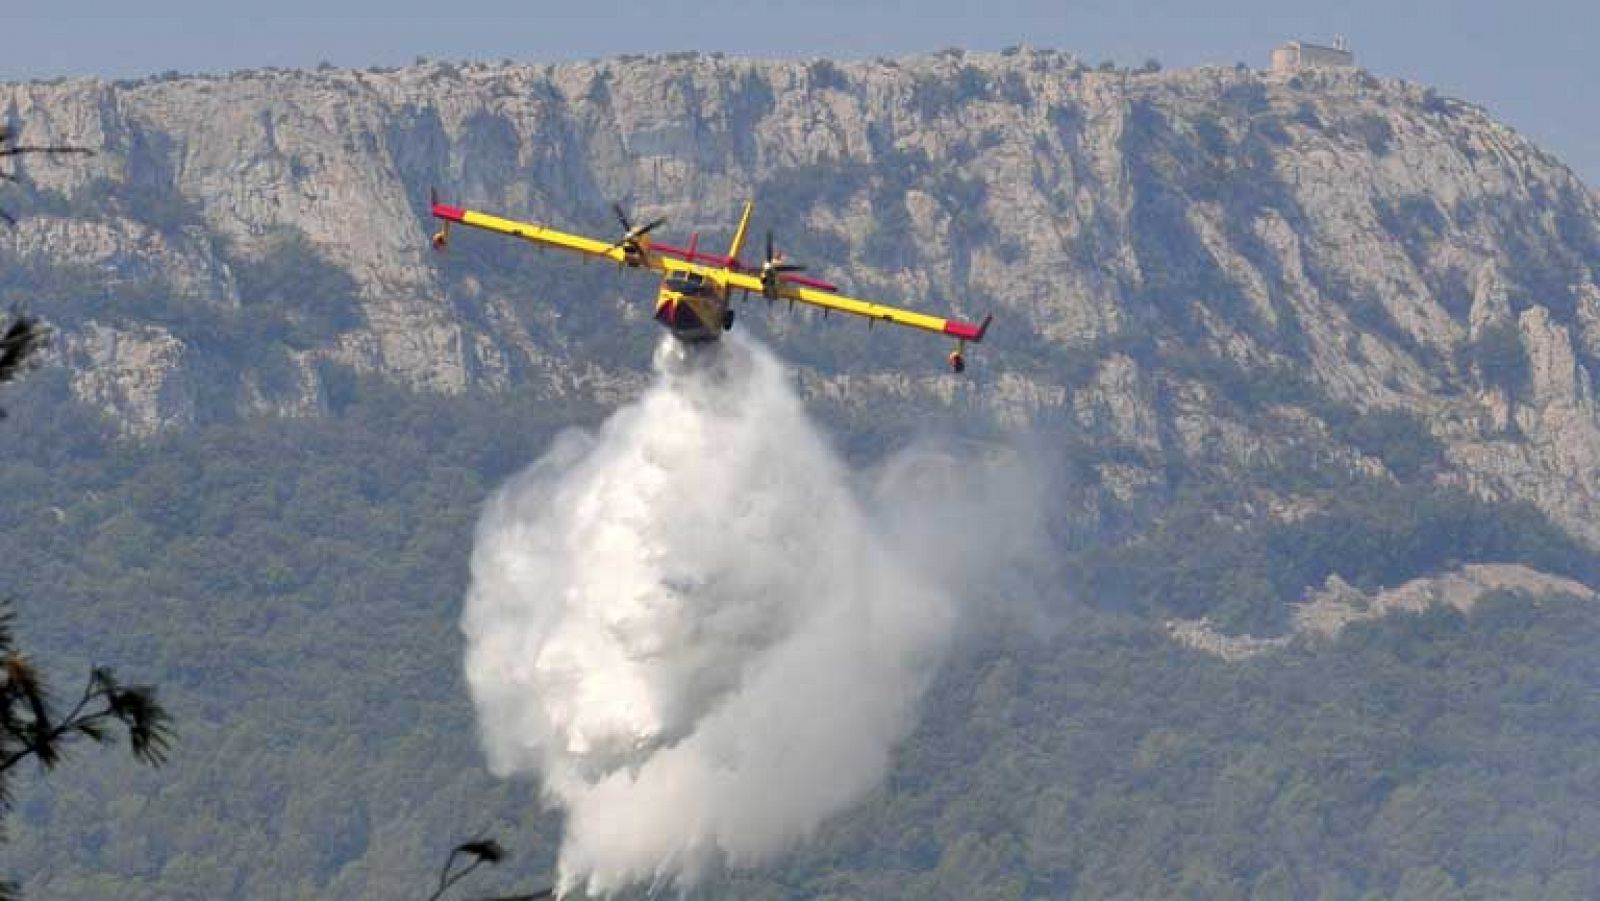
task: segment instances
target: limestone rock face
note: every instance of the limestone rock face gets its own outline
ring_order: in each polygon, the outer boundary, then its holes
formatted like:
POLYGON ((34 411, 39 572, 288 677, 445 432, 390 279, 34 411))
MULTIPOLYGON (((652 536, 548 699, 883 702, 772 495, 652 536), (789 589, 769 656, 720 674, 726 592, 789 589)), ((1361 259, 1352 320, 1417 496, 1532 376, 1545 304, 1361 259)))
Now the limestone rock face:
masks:
POLYGON ((1600 417, 1594 401, 1594 357, 1583 362, 1570 325, 1557 324, 1548 308, 1536 305, 1521 313, 1516 329, 1529 361, 1529 374, 1524 393, 1512 395, 1491 390, 1479 401, 1489 408, 1492 425, 1488 434, 1453 441, 1449 451, 1455 463, 1485 492, 1531 500, 1592 545, 1600 542, 1600 417))
MULTIPOLYGON (((973 318, 994 310, 997 324, 963 382, 938 372, 944 348, 926 337, 844 323, 765 318, 756 300, 739 318, 793 359, 811 396, 850 410, 894 399, 990 418, 1001 427, 1068 427, 1113 457, 1090 466, 1107 503, 1136 503, 1174 460, 1240 478, 1258 466, 1307 457, 1385 477, 1385 462, 1345 442, 1325 420, 1330 403, 1362 414, 1400 410, 1418 417, 1446 452, 1439 479, 1496 498, 1529 500, 1585 542, 1600 547, 1600 438, 1593 383, 1600 365, 1600 200, 1565 167, 1479 109, 1419 86, 1351 71, 1270 75, 1228 68, 1146 73, 1089 71, 1070 55, 1028 50, 849 63, 735 60, 691 54, 542 66, 426 63, 397 70, 247 71, 225 76, 0 85, 0 104, 26 140, 67 140, 100 148, 92 159, 24 159, 4 195, 22 222, 0 236, 0 284, 31 302, 67 336, 77 395, 124 418, 133 434, 224 415, 317 415, 327 366, 379 374, 426 391, 508 390, 627 397, 649 357, 648 283, 459 229, 451 257, 429 252, 428 187, 462 204, 605 236, 615 229, 608 205, 622 201, 636 217, 669 216, 668 238, 699 230, 710 248, 724 244, 742 199, 757 198, 757 235, 771 225, 794 256, 855 293, 973 318), (185 389, 200 372, 233 379, 221 409, 185 389)), ((1295 510, 1295 497, 1269 496, 1261 510, 1295 510)))
POLYGON ((64 355, 74 369, 71 382, 74 392, 89 404, 122 418, 127 434, 147 437, 171 426, 192 423, 195 404, 194 390, 184 365, 185 345, 163 329, 150 326, 127 331, 92 323, 85 330, 69 337, 64 355))

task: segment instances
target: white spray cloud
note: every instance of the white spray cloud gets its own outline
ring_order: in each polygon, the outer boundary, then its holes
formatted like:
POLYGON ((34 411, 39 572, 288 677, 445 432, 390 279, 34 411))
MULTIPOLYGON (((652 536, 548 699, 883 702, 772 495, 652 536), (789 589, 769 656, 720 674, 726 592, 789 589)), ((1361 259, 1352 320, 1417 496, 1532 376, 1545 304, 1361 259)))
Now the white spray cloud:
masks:
POLYGON ((922 569, 887 547, 857 500, 844 468, 808 419, 781 366, 768 352, 744 340, 688 354, 668 341, 657 354, 658 379, 640 400, 616 413, 596 434, 570 432, 490 500, 479 524, 463 626, 467 638, 466 671, 490 765, 497 774, 538 773, 549 797, 569 814, 560 860, 560 887, 604 894, 639 882, 688 886, 714 865, 755 865, 784 850, 865 793, 881 778, 947 643, 953 620, 952 601, 922 569))

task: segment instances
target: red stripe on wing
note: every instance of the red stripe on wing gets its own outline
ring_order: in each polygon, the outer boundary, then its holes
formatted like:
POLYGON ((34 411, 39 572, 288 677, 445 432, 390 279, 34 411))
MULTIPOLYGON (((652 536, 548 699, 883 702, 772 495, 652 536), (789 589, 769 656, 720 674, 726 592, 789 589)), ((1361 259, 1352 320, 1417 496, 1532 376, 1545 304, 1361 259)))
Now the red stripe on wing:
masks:
POLYGON ((837 293, 838 289, 834 284, 817 279, 806 277, 786 274, 782 276, 782 281, 789 282, 824 291, 837 293))
POLYGON ((650 242, 651 253, 662 253, 692 262, 706 262, 712 266, 723 266, 738 272, 743 269, 737 261, 729 256, 723 256, 719 253, 708 253, 698 248, 686 248, 668 243, 650 242))
MULTIPOLYGON (((735 258, 703 251, 696 248, 686 248, 660 242, 650 242, 649 247, 651 252, 677 257, 686 261, 727 268, 731 271, 750 274, 758 273, 761 269, 748 266, 735 258)), ((782 281, 820 290, 837 293, 838 285, 818 279, 789 274, 783 274, 782 281)))

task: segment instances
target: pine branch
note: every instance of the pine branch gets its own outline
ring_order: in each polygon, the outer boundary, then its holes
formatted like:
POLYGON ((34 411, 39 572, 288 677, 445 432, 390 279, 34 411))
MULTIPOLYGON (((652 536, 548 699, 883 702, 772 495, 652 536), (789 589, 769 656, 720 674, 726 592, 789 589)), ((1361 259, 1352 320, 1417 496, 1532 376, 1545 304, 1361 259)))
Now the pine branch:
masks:
POLYGON ((36 317, 24 314, 13 314, 13 318, 0 334, 0 384, 12 381, 30 364, 35 354, 45 346, 49 332, 36 317))
MULTIPOLYGON (((48 329, 35 317, 14 312, 11 322, 0 331, 0 385, 15 380, 23 371, 34 364, 36 356, 48 342, 48 329)), ((11 637, 9 626, 11 614, 8 609, 5 615, 5 642, 1 652, 10 647, 11 637)), ((0 210, 0 219, 11 219, 4 211, 0 210)), ((5 411, 0 407, 0 420, 6 417, 5 411)))
POLYGON ((5 148, 0 148, 0 157, 14 156, 24 154, 64 154, 93 155, 94 151, 88 148, 72 146, 48 146, 36 145, 32 146, 24 145, 5 148))
POLYGON ((63 718, 53 723, 43 685, 21 656, 13 654, 4 664, 8 679, 2 698, 8 707, 20 701, 27 702, 30 719, 0 719, 0 725, 21 747, 0 760, 0 775, 31 755, 49 770, 60 764, 70 743, 78 737, 105 744, 111 738, 105 726, 113 720, 125 727, 133 755, 146 765, 159 766, 165 762, 175 735, 168 712, 157 702, 151 686, 121 686, 110 669, 95 668, 76 706, 63 718))
MULTIPOLYGON (((96 153, 92 148, 68 145, 19 145, 5 146, 12 138, 10 130, 0 125, 0 158, 12 157, 28 154, 61 155, 78 155, 91 156, 96 153)), ((0 207, 0 222, 12 227, 16 225, 16 219, 0 207)), ((0 172, 0 180, 16 183, 18 179, 14 173, 0 172)))
POLYGON ((437 901, 454 885, 484 863, 497 864, 504 858, 504 850, 494 839, 481 839, 463 843, 452 850, 440 872, 438 888, 427 901, 437 901), (457 858, 464 855, 473 858, 471 862, 459 870, 454 870, 457 858))

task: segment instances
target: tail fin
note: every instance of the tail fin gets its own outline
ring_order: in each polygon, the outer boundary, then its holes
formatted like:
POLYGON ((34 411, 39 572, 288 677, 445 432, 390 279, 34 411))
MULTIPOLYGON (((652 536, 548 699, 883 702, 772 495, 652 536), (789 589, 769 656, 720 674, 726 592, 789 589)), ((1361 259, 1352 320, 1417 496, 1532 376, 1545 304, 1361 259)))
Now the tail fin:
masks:
POLYGON ((737 261, 748 233, 748 228, 753 208, 753 199, 746 202, 745 207, 730 249, 728 255, 731 260, 737 261))

